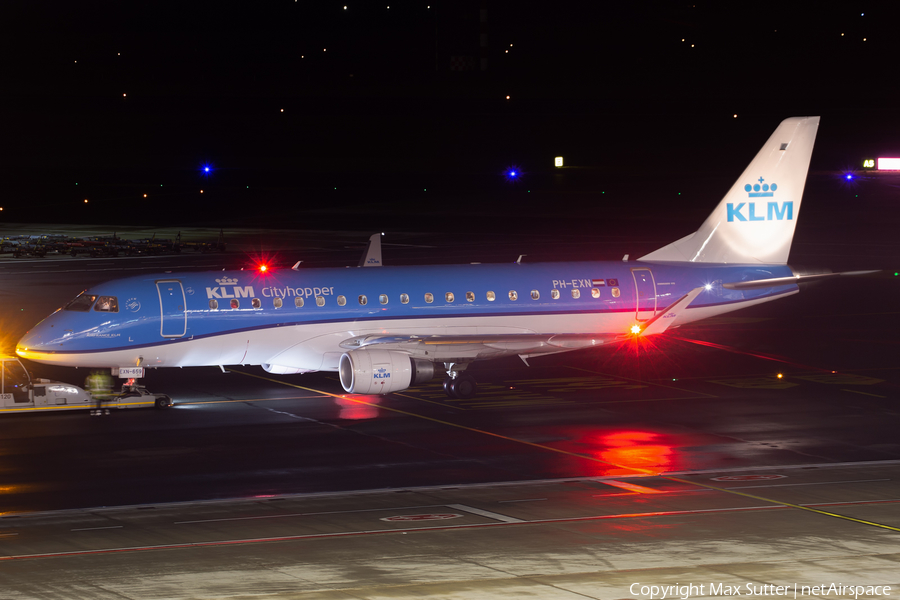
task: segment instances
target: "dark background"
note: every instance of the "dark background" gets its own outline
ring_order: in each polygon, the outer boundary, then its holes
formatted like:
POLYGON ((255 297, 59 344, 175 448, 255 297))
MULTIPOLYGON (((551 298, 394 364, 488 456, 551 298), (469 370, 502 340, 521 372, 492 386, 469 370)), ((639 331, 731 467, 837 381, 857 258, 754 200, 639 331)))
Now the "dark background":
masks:
MULTIPOLYGON (((430 230, 491 231, 504 218, 510 227, 539 228, 561 218, 575 219, 578 227, 611 227, 602 221, 606 211, 638 217, 703 219, 783 117, 812 114, 823 116, 811 172, 837 174, 829 185, 841 186, 840 173, 860 169, 863 159, 900 153, 897 112, 900 101, 891 61, 900 50, 892 16, 873 3, 719 2, 432 2, 275 0, 268 2, 4 2, 2 8, 2 222, 213 225, 232 224, 353 230, 430 230), (565 156, 566 169, 553 169, 556 155, 565 156), (521 175, 511 182, 504 174, 513 166, 521 175)), ((859 207, 865 180, 843 196, 859 207)))

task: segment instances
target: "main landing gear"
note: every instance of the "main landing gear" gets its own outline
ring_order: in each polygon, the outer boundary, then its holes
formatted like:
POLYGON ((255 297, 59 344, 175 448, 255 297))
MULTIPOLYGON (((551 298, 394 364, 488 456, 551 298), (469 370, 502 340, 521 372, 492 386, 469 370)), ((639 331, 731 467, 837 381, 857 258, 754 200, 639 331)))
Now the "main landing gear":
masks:
POLYGON ((450 398, 467 399, 473 398, 476 395, 477 385, 473 377, 463 373, 468 364, 450 363, 445 363, 448 376, 443 382, 444 391, 450 398))

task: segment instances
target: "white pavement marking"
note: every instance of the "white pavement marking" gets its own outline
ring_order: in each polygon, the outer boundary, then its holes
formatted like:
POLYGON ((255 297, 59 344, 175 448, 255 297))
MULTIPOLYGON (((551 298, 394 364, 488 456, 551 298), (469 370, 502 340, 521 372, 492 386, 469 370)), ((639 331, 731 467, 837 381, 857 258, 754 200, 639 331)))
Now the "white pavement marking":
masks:
POLYGON ((493 512, 458 504, 446 504, 447 507, 477 515, 497 520, 508 523, 522 523, 527 522, 522 520, 493 512))
POLYGON ((115 529, 125 527, 120 525, 121 526, 110 526, 102 527, 84 528, 72 529, 69 531, 89 531, 98 530, 115 529))

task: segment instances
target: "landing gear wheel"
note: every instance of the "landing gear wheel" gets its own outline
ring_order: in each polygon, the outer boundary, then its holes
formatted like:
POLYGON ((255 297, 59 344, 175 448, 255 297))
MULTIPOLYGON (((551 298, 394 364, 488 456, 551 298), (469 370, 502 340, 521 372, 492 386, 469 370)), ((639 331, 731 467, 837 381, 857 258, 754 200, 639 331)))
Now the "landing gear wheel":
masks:
POLYGON ((452 380, 450 387, 455 397, 462 399, 469 399, 474 397, 476 393, 477 387, 476 383, 473 377, 466 375, 459 375, 456 379, 452 380))
POLYGON ((448 397, 452 398, 456 398, 457 396, 453 388, 454 379, 448 377, 443 380, 443 387, 445 392, 448 397))

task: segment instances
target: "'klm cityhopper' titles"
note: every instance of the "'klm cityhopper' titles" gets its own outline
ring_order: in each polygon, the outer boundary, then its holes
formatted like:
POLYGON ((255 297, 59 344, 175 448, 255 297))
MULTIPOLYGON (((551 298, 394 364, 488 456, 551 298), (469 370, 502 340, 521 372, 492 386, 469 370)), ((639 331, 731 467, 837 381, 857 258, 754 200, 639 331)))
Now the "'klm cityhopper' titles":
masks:
MULTIPOLYGON (((253 286, 237 286, 238 279, 226 278, 216 279, 217 287, 207 287, 206 291, 208 299, 251 298, 257 296, 253 286)), ((334 287, 286 287, 281 288, 267 287, 262 289, 262 297, 276 297, 287 298, 297 296, 301 297, 326 296, 334 295, 334 287)))

